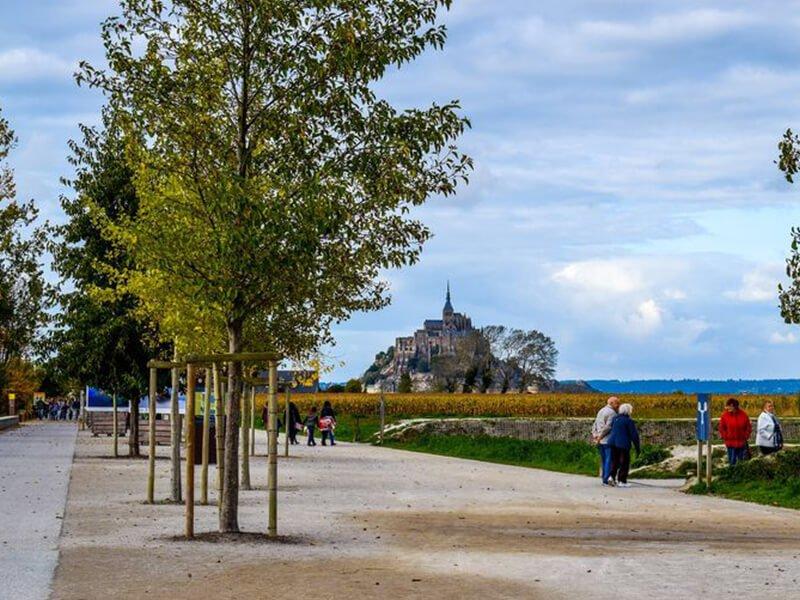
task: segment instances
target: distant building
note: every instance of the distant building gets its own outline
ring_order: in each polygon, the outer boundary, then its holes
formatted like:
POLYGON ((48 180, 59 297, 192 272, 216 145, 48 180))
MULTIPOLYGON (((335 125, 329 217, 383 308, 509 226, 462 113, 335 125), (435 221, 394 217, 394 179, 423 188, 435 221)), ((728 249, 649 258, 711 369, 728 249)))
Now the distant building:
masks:
POLYGON ((407 372, 428 372, 431 361, 435 356, 445 356, 455 354, 458 339, 463 337, 473 330, 471 319, 466 315, 454 311, 451 301, 449 281, 447 285, 446 299, 442 312, 442 318, 425 320, 422 328, 418 330, 411 336, 396 338, 393 361, 391 371, 395 378, 407 372))

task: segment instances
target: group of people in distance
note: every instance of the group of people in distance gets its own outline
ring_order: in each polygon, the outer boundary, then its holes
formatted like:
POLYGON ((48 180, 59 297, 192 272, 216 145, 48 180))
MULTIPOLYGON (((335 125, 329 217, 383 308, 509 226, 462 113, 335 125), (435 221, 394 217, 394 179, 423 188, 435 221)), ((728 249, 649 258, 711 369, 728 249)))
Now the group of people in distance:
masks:
MULTIPOLYGON (((288 421, 286 430, 291 445, 299 444, 297 437, 298 431, 307 431, 307 446, 316 446, 315 431, 320 429, 322 446, 326 446, 329 440, 331 446, 336 445, 334 431, 336 427, 336 415, 330 401, 326 400, 319 414, 316 406, 311 407, 306 417, 302 420, 299 410, 294 402, 289 402, 289 410, 288 421)), ((268 408, 266 404, 262 410, 262 421, 266 429, 269 417, 268 408)), ((282 429, 283 423, 278 418, 278 430, 282 429)))
MULTIPOLYGON (((610 397, 604 407, 599 410, 592 428, 592 440, 597 445, 601 460, 601 477, 603 486, 630 487, 628 480, 632 447, 639 454, 642 447, 637 427, 631 416, 633 409, 631 404, 623 403, 616 397, 610 397)), ((732 466, 749 457, 749 440, 753 431, 750 418, 735 398, 729 398, 726 402, 724 411, 719 420, 718 431, 727 451, 728 464, 732 466)), ((768 400, 764 404, 756 426, 756 443, 762 455, 768 455, 779 451, 783 446, 783 437, 780 422, 775 414, 774 402, 768 400)))
POLYGON ((68 399, 51 399, 48 403, 39 398, 34 405, 34 411, 38 420, 77 420, 80 412, 80 402, 76 399, 70 402, 68 399))

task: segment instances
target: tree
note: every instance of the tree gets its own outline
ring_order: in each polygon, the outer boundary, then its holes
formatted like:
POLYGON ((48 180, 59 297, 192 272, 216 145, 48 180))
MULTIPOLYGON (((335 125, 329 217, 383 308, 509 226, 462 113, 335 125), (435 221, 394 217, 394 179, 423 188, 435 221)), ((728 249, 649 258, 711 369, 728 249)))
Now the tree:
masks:
MULTIPOLYGON (((103 89, 112 103, 124 109, 127 125, 144 137, 129 136, 128 159, 134 167, 140 205, 136 218, 107 227, 108 234, 133 253, 135 267, 123 273, 131 289, 146 290, 152 278, 170 281, 169 297, 189 298, 224 324, 230 353, 243 350, 246 322, 256 314, 277 350, 293 356, 330 341, 330 325, 355 311, 380 309, 389 301, 379 270, 415 263, 430 231, 407 213, 433 195, 451 195, 472 164, 452 143, 469 124, 458 112, 458 102, 400 111, 374 93, 374 84, 388 69, 410 62, 428 47, 441 48, 447 34, 436 22, 438 9, 450 7, 450 0, 320 0, 311 4, 282 0, 174 0, 169 3, 122 0, 122 15, 105 21, 102 32, 108 66, 104 71, 83 63, 78 80, 103 89)), ((226 408, 225 476, 220 523, 221 532, 238 532, 238 423, 241 388, 241 365, 228 365, 231 389, 226 408)))
POLYGON ((401 376, 399 382, 397 391, 400 393, 411 393, 413 388, 410 374, 408 372, 404 372, 401 376))
POLYGON ((360 379, 351 379, 346 382, 344 388, 344 392, 349 393, 362 393, 362 385, 360 379))
POLYGON ((50 289, 45 281, 41 264, 41 257, 45 244, 48 228, 47 224, 36 226, 38 211, 32 200, 27 202, 19 202, 16 197, 16 188, 13 169, 5 162, 16 143, 17 139, 7 120, 0 115, 0 392, 4 392, 10 384, 11 371, 10 366, 14 363, 14 373, 21 373, 25 358, 30 356, 40 328, 47 323, 47 299, 50 289))
POLYGON ((474 330, 456 341, 456 357, 464 378, 462 391, 470 394, 480 379, 479 389, 482 394, 486 392, 485 383, 491 384, 491 374, 487 375, 487 370, 491 371, 493 359, 489 342, 480 330, 474 330))
POLYGON ((524 392, 531 383, 547 383, 552 381, 554 376, 558 353, 554 343, 549 337, 538 331, 534 330, 529 331, 513 330, 511 343, 514 349, 514 355, 513 359, 519 370, 519 391, 524 392))
POLYGON ((431 369, 437 389, 451 393, 455 392, 464 375, 461 364, 455 355, 437 355, 431 358, 431 369))
POLYGON ((114 222, 137 215, 139 202, 132 180, 132 173, 124 159, 124 137, 111 111, 105 111, 103 129, 82 127, 82 143, 70 142, 72 154, 69 159, 75 170, 74 179, 63 181, 75 191, 74 197, 61 196, 61 205, 69 220, 55 230, 60 237, 51 247, 54 258, 54 267, 60 275, 62 288, 70 289, 59 294, 60 308, 50 340, 51 348, 58 353, 54 360, 59 370, 78 381, 81 386, 91 385, 128 399, 131 404, 130 455, 139 456, 138 421, 138 400, 148 389, 147 361, 166 349, 160 347, 156 330, 140 312, 140 303, 134 295, 120 290, 115 275, 115 271, 131 266, 131 255, 110 243, 102 233, 100 219, 114 222))
POLYGON ((515 343, 516 339, 512 334, 513 330, 509 329, 501 325, 499 326, 488 326, 483 328, 483 335, 488 340, 492 354, 495 359, 495 368, 500 377, 501 393, 505 393, 510 389, 511 385, 519 370, 517 364, 515 343))
MULTIPOLYGON (((778 291, 781 315, 787 324, 800 324, 800 228, 794 226, 791 230, 792 241, 790 248, 790 255, 786 262, 786 274, 791 280, 791 284, 787 288, 778 283, 778 291)), ((790 183, 794 183, 794 177, 798 172, 800 164, 800 136, 794 134, 792 130, 788 129, 779 143, 780 154, 777 163, 780 170, 784 173, 786 180, 790 183)))

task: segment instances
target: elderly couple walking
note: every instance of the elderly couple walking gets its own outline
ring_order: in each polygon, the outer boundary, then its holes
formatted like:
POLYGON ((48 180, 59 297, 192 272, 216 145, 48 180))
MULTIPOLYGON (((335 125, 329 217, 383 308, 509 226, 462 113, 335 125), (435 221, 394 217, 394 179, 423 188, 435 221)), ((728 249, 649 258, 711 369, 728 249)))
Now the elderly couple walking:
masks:
POLYGON ((635 448, 637 456, 640 451, 640 439, 635 423, 631 417, 633 406, 629 404, 621 404, 617 397, 612 397, 607 400, 607 404, 598 413, 592 429, 592 439, 598 447, 601 459, 601 472, 602 482, 604 486, 630 487, 627 481, 630 465, 631 447, 635 448))

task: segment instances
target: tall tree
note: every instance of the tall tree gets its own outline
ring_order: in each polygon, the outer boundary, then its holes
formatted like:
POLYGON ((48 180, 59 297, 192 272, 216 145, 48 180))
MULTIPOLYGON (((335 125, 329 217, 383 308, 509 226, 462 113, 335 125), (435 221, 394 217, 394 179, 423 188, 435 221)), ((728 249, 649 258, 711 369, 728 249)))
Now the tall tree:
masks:
MULTIPOLYGON (((794 227, 790 230, 792 238, 789 257, 786 261, 786 275, 792 281, 788 288, 779 283, 778 288, 781 315, 787 324, 800 324, 800 227, 794 227)), ((800 137, 788 128, 779 144, 779 157, 777 163, 789 183, 794 183, 794 178, 800 168, 800 137)))
POLYGON ((61 276, 63 292, 58 295, 61 307, 50 341, 59 371, 85 385, 97 386, 131 401, 130 455, 139 455, 138 426, 138 399, 146 392, 148 384, 147 361, 160 351, 155 329, 141 314, 137 297, 119 288, 116 271, 131 266, 131 256, 110 242, 102 233, 100 223, 135 217, 139 203, 132 179, 132 172, 124 160, 124 137, 111 111, 105 111, 103 128, 82 127, 82 142, 70 142, 72 154, 69 159, 75 170, 74 179, 63 181, 75 191, 74 196, 62 196, 61 205, 69 220, 57 229, 59 237, 52 247, 55 268, 61 276))
POLYGON ((537 330, 524 331, 520 330, 513 330, 511 334, 512 339, 511 344, 514 350, 513 360, 519 370, 518 391, 523 392, 533 383, 543 384, 552 382, 557 362, 558 352, 552 339, 537 330))
MULTIPOLYGON (((141 203, 135 219, 110 228, 108 233, 132 251, 136 268, 125 273, 131 286, 144 289, 153 275, 170 280, 169 295, 192 299, 224 324, 229 352, 242 351, 247 321, 255 314, 278 349, 293 355, 330 340, 330 325, 359 310, 375 310, 388 304, 387 289, 379 270, 415 262, 430 231, 407 214, 433 195, 451 195, 472 164, 452 143, 469 124, 458 112, 458 102, 400 111, 374 93, 374 85, 389 69, 403 66, 430 47, 441 48, 447 34, 436 22, 438 9, 450 7, 450 0, 318 0, 306 4, 290 0, 174 0, 170 3, 122 0, 122 14, 102 25, 108 68, 103 70, 84 64, 78 79, 102 88, 113 103, 125 108, 129 127, 144 134, 144 143, 128 147, 141 203)), ((228 365, 231 389, 226 409, 229 416, 225 444, 225 476, 220 523, 221 532, 238 532, 238 423, 241 388, 241 367, 228 365)))
POLYGON ((17 139, 7 120, 0 114, 0 391, 4 391, 9 383, 9 366, 12 361, 21 366, 20 360, 30 355, 39 330, 48 321, 46 309, 49 288, 44 279, 41 260, 47 233, 47 224, 36 226, 38 211, 33 201, 21 202, 17 200, 14 172, 7 162, 10 153, 16 144, 17 139))

